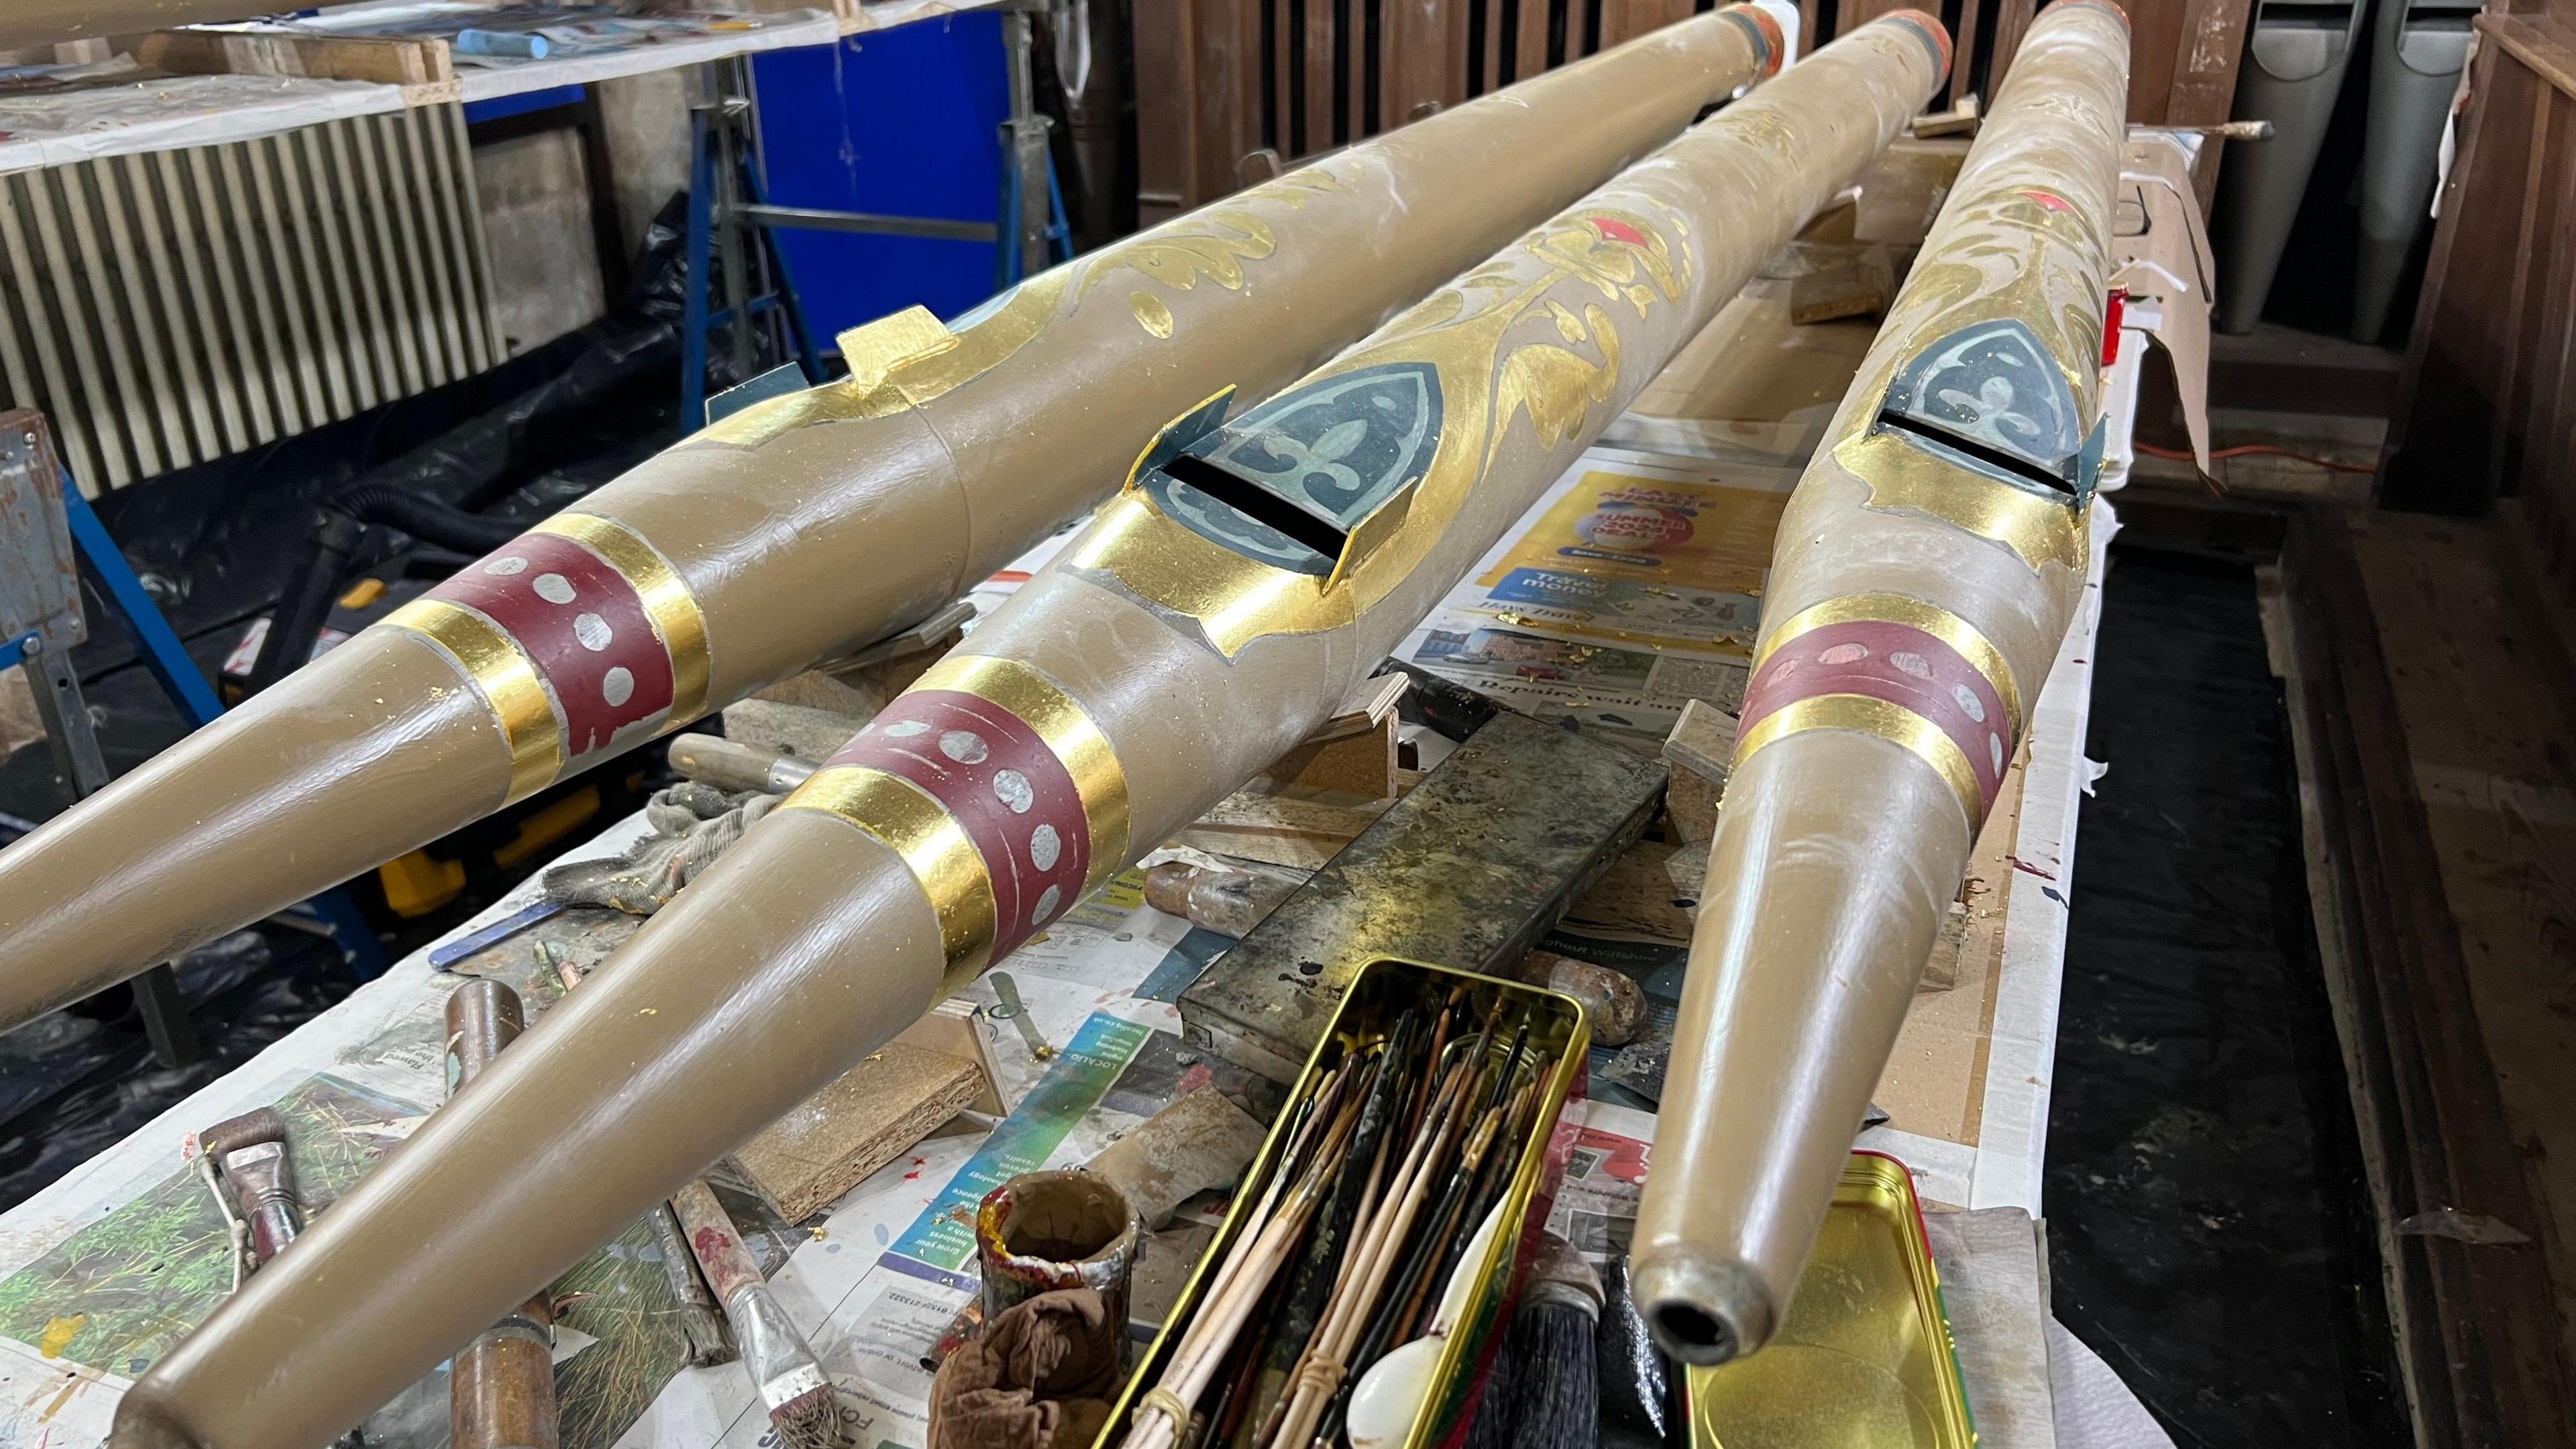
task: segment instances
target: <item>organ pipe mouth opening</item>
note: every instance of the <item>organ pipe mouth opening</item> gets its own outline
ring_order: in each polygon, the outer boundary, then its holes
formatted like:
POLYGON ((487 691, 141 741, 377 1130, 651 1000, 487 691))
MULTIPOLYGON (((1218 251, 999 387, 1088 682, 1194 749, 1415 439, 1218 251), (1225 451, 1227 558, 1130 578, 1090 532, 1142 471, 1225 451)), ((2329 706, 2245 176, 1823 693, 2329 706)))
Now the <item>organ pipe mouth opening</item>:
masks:
POLYGON ((1329 561, 1340 560, 1350 535, 1330 520, 1301 507, 1261 484, 1196 454, 1181 454, 1162 464, 1161 471, 1176 482, 1187 485, 1229 509, 1284 536, 1329 561))
POLYGON ((2007 475, 2006 480, 2072 504, 2082 496, 2079 463, 2070 458, 2064 471, 2051 469, 2017 453, 1909 413, 1891 409, 1881 414, 1880 427, 1964 456, 1985 471, 2007 475))

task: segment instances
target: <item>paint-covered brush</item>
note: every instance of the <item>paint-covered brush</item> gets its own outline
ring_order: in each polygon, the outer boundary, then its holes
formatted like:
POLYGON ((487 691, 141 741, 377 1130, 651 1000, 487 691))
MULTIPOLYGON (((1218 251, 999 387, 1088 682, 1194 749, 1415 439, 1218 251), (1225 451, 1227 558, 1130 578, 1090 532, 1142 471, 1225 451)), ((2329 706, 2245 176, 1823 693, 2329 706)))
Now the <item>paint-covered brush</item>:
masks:
POLYGON ((835 1388, 808 1344, 771 1291, 734 1224, 703 1179, 693 1179, 671 1198, 672 1208, 729 1321, 743 1363, 784 1449, 833 1449, 842 1443, 843 1425, 835 1388))
POLYGON ((303 1216, 295 1190, 284 1119, 273 1109, 265 1107, 220 1122, 197 1133, 202 1160, 222 1179, 247 1230, 247 1266, 254 1269, 267 1263, 300 1234, 303 1216))

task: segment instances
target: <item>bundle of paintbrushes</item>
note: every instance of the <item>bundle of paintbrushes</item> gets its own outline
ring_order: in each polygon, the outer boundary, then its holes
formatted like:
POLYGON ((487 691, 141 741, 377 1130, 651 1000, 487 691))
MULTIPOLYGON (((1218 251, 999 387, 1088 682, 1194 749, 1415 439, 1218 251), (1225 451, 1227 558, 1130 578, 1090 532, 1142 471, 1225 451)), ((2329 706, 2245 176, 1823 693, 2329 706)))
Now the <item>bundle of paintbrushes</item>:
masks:
POLYGON ((1586 1045, 1579 1007, 1556 994, 1414 963, 1379 961, 1364 969, 1240 1191, 1229 1220, 1112 1417, 1110 1441, 1135 1449, 1292 1449, 1421 1443, 1433 1422, 1455 1417, 1505 1291, 1549 1134, 1586 1045))

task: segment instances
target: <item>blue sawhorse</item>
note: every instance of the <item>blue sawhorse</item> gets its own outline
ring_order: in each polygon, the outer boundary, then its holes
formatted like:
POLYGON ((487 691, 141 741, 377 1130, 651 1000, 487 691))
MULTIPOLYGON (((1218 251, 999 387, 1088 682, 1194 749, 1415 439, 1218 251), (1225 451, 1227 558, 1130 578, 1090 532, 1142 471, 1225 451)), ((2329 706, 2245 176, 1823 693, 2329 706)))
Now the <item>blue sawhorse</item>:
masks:
POLYGON ((992 223, 781 206, 768 202, 757 157, 747 59, 737 58, 701 67, 701 98, 693 104, 682 335, 681 420, 691 430, 706 420, 705 375, 710 335, 731 326, 734 369, 739 378, 754 379, 757 359, 751 320, 783 311, 790 343, 807 385, 824 378, 821 349, 783 254, 768 234, 777 229, 821 230, 987 243, 996 247, 995 291, 1005 290, 1033 271, 1072 257, 1071 234, 1046 137, 1050 121, 1035 110, 1030 78, 1032 31, 1026 4, 1014 3, 1002 15, 1011 113, 1002 126, 999 221, 992 223), (1042 178, 1048 205, 1037 219, 1026 216, 1022 199, 1042 178), (710 297, 712 262, 723 260, 724 306, 716 307, 710 297))
MULTIPOLYGON (((84 559, 106 593, 111 612, 134 641, 142 662, 194 729, 221 714, 221 703, 68 473, 55 460, 41 415, 21 411, 0 419, 0 479, 15 482, 0 508, 0 665, 24 663, 61 779, 76 802, 110 782, 70 654, 85 632, 73 558, 84 559)), ((195 1046, 172 968, 164 963, 134 980, 135 996, 156 1053, 165 1066, 178 1066, 195 1057, 195 1046)), ((381 945, 352 898, 336 887, 292 909, 326 931, 361 980, 381 975, 387 964, 381 945)))

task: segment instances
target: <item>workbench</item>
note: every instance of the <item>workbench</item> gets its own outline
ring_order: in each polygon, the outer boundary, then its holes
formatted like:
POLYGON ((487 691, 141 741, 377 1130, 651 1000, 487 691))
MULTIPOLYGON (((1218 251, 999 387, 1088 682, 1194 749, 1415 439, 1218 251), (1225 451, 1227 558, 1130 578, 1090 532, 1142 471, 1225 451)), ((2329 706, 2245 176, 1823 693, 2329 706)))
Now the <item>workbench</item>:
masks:
MULTIPOLYGON (((441 1005, 456 971, 510 975, 541 1013, 556 962, 596 965, 633 926, 610 912, 567 913, 466 955, 426 949, 0 1219, 0 1449, 82 1449, 103 1443, 117 1398, 143 1368, 222 1295, 223 1230, 183 1154, 194 1128, 274 1103, 300 1128, 298 1169, 311 1196, 334 1194, 407 1135, 440 1098, 441 1005)), ((1049 1059, 1040 1059, 1016 1021, 976 1020, 1007 1118, 962 1114, 802 1225, 750 1219, 775 1290, 835 1377, 864 1444, 915 1443, 929 1377, 917 1357, 969 1295, 959 1210, 1013 1172, 1083 1161, 1172 1096, 1225 1068, 1184 1050, 1170 981, 1205 964, 1182 959, 1191 924, 1146 906, 1131 872, 1003 962, 1049 1059)), ((2045 1325, 2045 1286, 2022 1214, 2038 1215, 2079 800, 2098 770, 2083 757, 2101 572, 2118 517, 2107 497, 2093 504, 2093 583, 2034 710, 2029 741, 1977 846, 1952 986, 1920 994, 1876 1098, 1891 1118, 1858 1141, 1908 1163, 1927 1202, 1951 1209, 2003 1209, 2004 1236, 2023 1317, 2045 1325)), ((1874 323, 1789 327, 1783 277, 1751 286, 1523 522, 1534 530, 1586 473, 1607 470, 1782 497, 1845 388, 1874 323), (1716 356, 1767 355, 1758 397, 1716 356)), ((649 1238, 630 1233, 557 1285, 584 1293, 557 1348, 569 1449, 698 1449, 759 1444, 767 1426, 737 1365, 675 1371, 649 1238)), ((2089 1356, 2024 1333, 2011 1372, 1962 1324, 1962 1356, 1987 1449, 2051 1443, 2045 1392, 2053 1376, 2061 1430, 2072 1392, 2119 1407, 2117 1380, 2068 1387, 2089 1356)), ((1641 1173, 1652 1115, 1603 1100, 1582 1106, 1591 1155, 1579 1166, 1596 1211, 1616 1213, 1618 1164, 1641 1173)), ((1551 638, 1547 623, 1501 611, 1479 579, 1511 557, 1509 539, 1398 651, 1415 659, 1432 635, 1501 628, 1551 638)), ((1657 671, 1724 695, 1727 654, 1653 659, 1621 719, 1651 736, 1681 700, 1657 693, 1657 671)), ((370 1444, 444 1444, 447 1390, 439 1373, 369 1422, 370 1444)), ((2146 348, 2125 335, 2110 380, 2115 489, 2146 348)), ((1600 705, 1584 683, 1552 694, 1508 673, 1484 678, 1506 702, 1549 718, 1600 705)), ((455 933, 463 938, 536 902, 533 881, 455 933)), ((1945 1276, 1982 1289, 1997 1281, 1951 1246, 1941 1259, 1945 1276)), ((987 607, 1043 562, 1051 545, 976 592, 987 607)), ((640 817, 617 824, 580 854, 610 854, 643 834, 640 817)), ((1204 1223, 1183 1215, 1163 1259, 1185 1265, 1204 1223)), ((1615 936, 1620 907, 1593 900, 1574 927, 1615 936)), ((990 975, 967 993, 983 1009, 999 1001, 990 975)), ((1551 637, 1579 650, 1607 647, 1560 628, 1551 637)))

